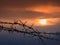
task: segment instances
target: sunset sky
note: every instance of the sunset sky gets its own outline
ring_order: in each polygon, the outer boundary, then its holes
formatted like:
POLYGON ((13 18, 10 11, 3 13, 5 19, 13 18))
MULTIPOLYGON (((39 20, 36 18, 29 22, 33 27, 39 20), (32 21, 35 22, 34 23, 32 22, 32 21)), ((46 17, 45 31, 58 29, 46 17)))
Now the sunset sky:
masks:
POLYGON ((0 0, 0 45, 60 45, 60 41, 59 43, 60 39, 60 0, 0 0))
POLYGON ((33 23, 36 23, 36 25, 40 25, 38 24, 40 19, 46 19, 47 20, 47 24, 50 25, 57 24, 57 26, 60 22, 60 0, 0 0, 0 21, 1 19, 4 20, 15 20, 19 19, 23 20, 21 19, 26 20, 29 22, 29 21, 33 23), (34 21, 33 22, 33 20, 34 20, 34 21))

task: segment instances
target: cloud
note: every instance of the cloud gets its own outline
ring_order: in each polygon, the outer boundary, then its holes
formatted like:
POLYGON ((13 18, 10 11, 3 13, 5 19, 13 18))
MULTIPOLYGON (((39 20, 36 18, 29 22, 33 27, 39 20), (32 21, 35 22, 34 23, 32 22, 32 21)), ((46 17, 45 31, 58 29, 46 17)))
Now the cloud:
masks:
POLYGON ((29 19, 42 18, 60 18, 60 0, 0 0, 0 17, 18 17, 16 16, 21 17, 22 17, 26 19, 26 18, 29 19), (53 12, 51 13, 45 13, 47 12, 53 12), (34 10, 33 11, 33 9, 34 9, 34 10))
POLYGON ((38 5, 51 5, 60 6, 60 0, 0 0, 0 6, 3 7, 25 7, 38 5))
POLYGON ((12 17, 16 17, 14 18, 18 17, 21 18, 19 17, 26 19, 34 19, 47 18, 60 18, 60 13, 56 12, 58 13, 55 12, 55 13, 48 14, 50 13, 37 12, 31 11, 26 11, 16 12, 12 11, 14 12, 7 11, 5 12, 4 10, 4 13, 0 13, 0 17, 8 17, 6 18, 12 17))

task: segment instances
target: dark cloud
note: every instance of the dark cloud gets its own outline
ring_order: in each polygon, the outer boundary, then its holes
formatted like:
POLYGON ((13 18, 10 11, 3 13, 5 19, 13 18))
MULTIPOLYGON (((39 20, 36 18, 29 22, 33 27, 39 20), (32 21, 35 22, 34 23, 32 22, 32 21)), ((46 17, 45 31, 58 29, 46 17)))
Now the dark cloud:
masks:
POLYGON ((49 5, 56 6, 60 7, 60 0, 0 0, 0 17, 4 17, 2 16, 9 17, 13 17, 20 16, 26 18, 31 18, 29 19, 36 18, 42 18, 40 17, 46 18, 50 18, 54 17, 55 18, 59 18, 60 17, 60 13, 56 13, 48 14, 41 12, 28 11, 25 10, 26 7, 30 7, 39 6, 49 5))
POLYGON ((22 8, 26 7, 39 5, 51 5, 60 6, 60 0, 0 0, 0 7, 16 7, 21 8, 24 7, 22 8))
POLYGON ((53 13, 49 14, 41 12, 28 11, 16 12, 11 12, 7 11, 3 13, 0 13, 0 17, 5 17, 9 18, 10 17, 19 17, 20 18, 21 17, 25 19, 34 19, 47 18, 60 18, 60 13, 53 13))

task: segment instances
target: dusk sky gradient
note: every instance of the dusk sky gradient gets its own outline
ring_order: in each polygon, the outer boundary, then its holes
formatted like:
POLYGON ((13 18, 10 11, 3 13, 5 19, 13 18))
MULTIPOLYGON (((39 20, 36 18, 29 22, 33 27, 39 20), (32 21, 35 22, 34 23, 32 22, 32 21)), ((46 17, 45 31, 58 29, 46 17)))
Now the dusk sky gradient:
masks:
POLYGON ((25 19, 30 20, 31 20, 31 19, 36 21, 38 19, 42 19, 40 18, 44 19, 42 18, 47 19, 52 19, 49 21, 51 21, 55 20, 54 24, 57 20, 58 23, 60 23, 59 18, 60 20, 60 0, 0 0, 0 18, 3 19, 11 19, 12 20, 17 18, 18 19, 22 19, 27 20, 25 19))
POLYGON ((42 41, 40 39, 44 39, 44 41, 46 43, 46 45, 60 45, 60 42, 58 42, 53 39, 50 40, 50 39, 48 39, 49 38, 51 37, 52 38, 53 37, 53 38, 57 38, 60 39, 60 0, 0 0, 0 22, 13 22, 13 24, 10 25, 10 24, 0 24, 0 27, 1 29, 0 29, 0 45, 38 45, 42 43, 43 44, 43 42, 42 42, 43 40, 42 41), (32 31, 35 32, 35 31, 38 32, 37 34, 36 33, 34 34, 34 33, 30 33, 33 34, 33 35, 31 35, 29 36, 29 35, 26 35, 26 33, 28 34, 30 34, 29 32, 31 28, 32 31), (23 31, 25 31, 25 32, 22 33, 20 34, 19 32, 20 32, 20 31, 17 31, 17 34, 15 29, 21 30, 21 32, 23 31), (54 35, 52 34, 50 35, 50 34, 45 34, 46 31, 47 33, 55 33, 58 34, 58 36, 57 35, 54 35), (48 37, 46 41, 45 37, 43 38, 42 35, 48 37), (42 34, 38 32, 38 31, 40 31, 40 32, 44 32, 44 34, 43 33, 42 34), (16 25, 14 23, 18 23, 19 25, 16 25), (4 27, 7 27, 7 30, 5 28, 3 28, 3 25, 4 27), (22 24, 22 27, 20 25, 19 23, 21 23, 22 24), (38 35, 38 37, 35 37, 36 35, 38 35), (41 20, 42 20, 42 23, 41 23, 41 20), (28 25, 25 27, 25 25, 28 25), (26 31, 25 31, 25 28, 26 28, 26 31), (22 21, 23 23, 20 22, 22 21), (27 23, 25 23, 26 21, 27 23), (35 35, 34 37, 33 35, 35 35), (32 27, 32 28, 29 27, 32 27), (22 20, 20 21, 20 20, 22 20), (24 24, 26 24, 24 25, 24 24), (12 28, 10 29, 10 28, 12 28), (23 28, 21 29, 21 28, 23 28), (11 31, 11 30, 13 30, 11 31), (34 30, 36 30, 34 31, 34 30), (37 30, 39 30, 37 31, 37 30), (13 32, 13 31, 15 31, 13 32), (30 37, 30 36, 32 36, 30 37), (40 37, 41 36, 41 38, 40 37), (51 41, 51 40, 53 40, 51 41), (45 23, 44 23, 45 22, 45 23), (32 26, 33 25, 33 26, 32 26), (5 30, 5 31, 4 31, 5 30), (26 31, 27 31, 27 32, 26 31), (26 33, 25 32, 26 32, 26 33), (45 34, 45 35, 44 35, 45 34), (26 35, 26 36, 25 35, 26 35), (28 38, 29 37, 29 38, 28 38), (36 39, 35 39, 36 38, 36 39), (40 42, 41 41, 41 42, 40 42))

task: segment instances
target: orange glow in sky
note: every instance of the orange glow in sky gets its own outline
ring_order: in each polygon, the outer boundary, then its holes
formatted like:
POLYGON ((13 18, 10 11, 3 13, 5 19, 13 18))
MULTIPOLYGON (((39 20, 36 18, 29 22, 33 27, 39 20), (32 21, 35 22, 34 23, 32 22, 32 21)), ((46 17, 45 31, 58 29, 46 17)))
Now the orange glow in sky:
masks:
POLYGON ((46 25, 47 22, 46 19, 42 19, 39 21, 41 25, 46 25))
POLYGON ((27 10, 39 12, 50 13, 56 12, 60 12, 60 7, 50 6, 37 6, 33 7, 29 7, 25 9, 27 10))
POLYGON ((49 18, 45 19, 38 19, 38 20, 35 24, 38 26, 43 26, 54 25, 58 23, 60 19, 60 18, 49 18))

